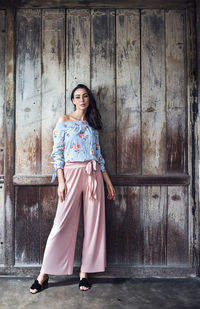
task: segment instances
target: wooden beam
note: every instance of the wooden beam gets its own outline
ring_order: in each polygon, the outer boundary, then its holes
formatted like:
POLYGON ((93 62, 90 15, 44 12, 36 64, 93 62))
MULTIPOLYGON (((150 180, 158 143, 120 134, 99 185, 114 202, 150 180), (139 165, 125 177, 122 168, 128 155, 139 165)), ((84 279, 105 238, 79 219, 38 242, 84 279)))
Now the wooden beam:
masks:
MULTIPOLYGON (((196 233, 198 236, 196 241, 197 243, 197 252, 199 252, 200 244, 199 232, 200 224, 200 211, 199 194, 199 190, 200 170, 199 166, 200 164, 200 150, 199 146, 200 136, 200 112, 199 114, 200 108, 200 4, 199 0, 196 0, 196 34, 197 54, 197 77, 196 75, 197 81, 197 117, 195 125, 196 146, 195 163, 196 161, 196 177, 195 181, 196 191, 195 193, 196 197, 196 201, 198 217, 196 219, 196 223, 197 229, 196 233)), ((198 262, 198 275, 200 272, 200 259, 198 262)))
MULTIPOLYGON (((161 176, 155 175, 157 176, 139 176, 121 175, 115 176, 110 175, 111 180, 114 186, 129 186, 152 185, 159 185, 157 186, 166 185, 189 185, 190 181, 190 176, 186 175, 161 176)), ((55 181, 52 185, 51 180, 51 175, 16 175, 13 177, 13 181, 14 185, 19 186, 30 186, 53 185, 57 185, 57 181, 55 181)))
POLYGON ((163 0, 123 0, 125 1, 117 0, 95 0, 97 1, 91 0, 68 0, 70 1, 62 0, 15 0, 17 1, 9 0, 1 0, 0 4, 0 8, 6 9, 7 8, 66 8, 144 8, 171 9, 175 9, 180 8, 178 9, 189 7, 194 5, 194 0, 167 0, 169 1, 163 0))
POLYGON ((5 264, 9 266, 10 265, 14 265, 14 188, 13 184, 14 164, 14 114, 14 92, 15 76, 14 78, 15 70, 15 65, 14 61, 15 57, 14 45, 15 47, 14 27, 15 11, 12 9, 8 9, 6 12, 6 18, 5 23, 6 23, 5 46, 5 110, 4 114, 5 120, 4 122, 5 126, 4 132, 5 140, 4 172, 5 186, 4 184, 5 192, 4 190, 5 198, 4 197, 5 202, 4 204, 5 210, 5 264))
MULTIPOLYGON (((112 279, 110 278, 116 278, 116 273, 119 278, 137 278, 133 280, 136 280, 139 278, 146 278, 153 277, 168 278, 177 277, 181 278, 190 277, 196 275, 194 268, 189 266, 185 267, 181 265, 177 265, 172 267, 166 266, 145 266, 139 265, 133 266, 129 266, 117 264, 118 265, 110 265, 106 268, 106 272, 95 274, 94 273, 93 278, 98 277, 100 281, 102 277, 103 278, 107 278, 107 281, 112 279)), ((21 276, 27 277, 29 276, 33 277, 37 276, 40 270, 41 265, 19 265, 16 267, 11 268, 5 267, 0 267, 0 275, 4 275, 21 276)), ((63 280, 69 280, 69 282, 73 278, 78 276, 80 270, 80 266, 75 265, 73 275, 68 277, 64 276, 63 280)), ((54 276, 54 280, 61 280, 62 276, 54 276)), ((154 280, 159 280, 161 279, 154 278, 154 280)))
POLYGON ((198 129, 200 120, 198 110, 198 89, 197 84, 198 80, 197 69, 197 34, 198 28, 196 24, 196 15, 195 8, 188 8, 186 11, 186 25, 187 47, 186 54, 187 52, 187 86, 188 90, 187 94, 188 108, 188 160, 188 173, 191 177, 191 184, 188 192, 189 194, 188 199, 189 197, 188 205, 190 205, 189 214, 189 238, 190 236, 189 244, 190 260, 196 268, 197 272, 199 272, 198 267, 199 269, 199 226, 199 211, 198 207, 199 203, 199 135, 198 129))

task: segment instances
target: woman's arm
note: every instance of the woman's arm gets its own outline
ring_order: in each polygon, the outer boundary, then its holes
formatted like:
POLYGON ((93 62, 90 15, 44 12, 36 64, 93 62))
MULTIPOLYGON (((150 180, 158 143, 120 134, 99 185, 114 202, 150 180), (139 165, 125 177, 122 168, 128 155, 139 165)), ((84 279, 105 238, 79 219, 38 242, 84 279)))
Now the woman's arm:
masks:
POLYGON ((63 170, 64 168, 64 151, 65 145, 64 138, 65 132, 59 120, 53 132, 53 138, 54 142, 52 154, 51 155, 53 159, 54 167, 54 173, 52 179, 52 183, 55 179, 57 175, 58 181, 58 195, 59 199, 62 203, 65 198, 65 195, 67 192, 66 184, 65 183, 63 170))
POLYGON ((97 155, 98 161, 99 165, 100 163, 100 168, 103 175, 104 181, 106 182, 108 193, 108 199, 114 199, 115 201, 116 195, 115 190, 107 173, 105 167, 105 161, 101 153, 101 150, 99 138, 99 131, 97 130, 95 130, 96 148, 97 155))

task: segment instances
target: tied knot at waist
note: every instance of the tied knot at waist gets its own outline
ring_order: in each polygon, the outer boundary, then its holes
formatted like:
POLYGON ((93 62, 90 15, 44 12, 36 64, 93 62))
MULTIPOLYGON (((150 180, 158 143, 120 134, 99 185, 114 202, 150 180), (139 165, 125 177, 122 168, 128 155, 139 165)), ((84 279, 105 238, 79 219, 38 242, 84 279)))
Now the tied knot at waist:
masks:
POLYGON ((96 173, 95 173, 97 170, 97 162, 94 160, 92 160, 88 162, 85 169, 89 176, 88 183, 89 199, 97 199, 97 195, 96 191, 97 187, 96 173))

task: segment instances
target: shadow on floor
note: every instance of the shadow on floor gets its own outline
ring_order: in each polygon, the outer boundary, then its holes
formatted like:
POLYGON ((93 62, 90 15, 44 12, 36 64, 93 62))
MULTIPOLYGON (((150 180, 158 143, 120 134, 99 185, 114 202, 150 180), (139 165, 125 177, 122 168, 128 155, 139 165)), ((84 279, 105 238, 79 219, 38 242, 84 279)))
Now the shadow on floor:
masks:
POLYGON ((89 278, 93 288, 86 292, 80 292, 78 286, 79 278, 61 278, 58 276, 50 276, 49 287, 36 295, 32 295, 28 290, 33 282, 34 278, 4 277, 0 277, 0 288, 1 292, 0 309, 31 309, 35 308, 44 309, 95 309, 148 309, 150 308, 155 309, 159 308, 182 309, 186 308, 195 309, 200 309, 200 278, 194 278, 169 279, 149 278, 142 279, 112 278, 89 278))

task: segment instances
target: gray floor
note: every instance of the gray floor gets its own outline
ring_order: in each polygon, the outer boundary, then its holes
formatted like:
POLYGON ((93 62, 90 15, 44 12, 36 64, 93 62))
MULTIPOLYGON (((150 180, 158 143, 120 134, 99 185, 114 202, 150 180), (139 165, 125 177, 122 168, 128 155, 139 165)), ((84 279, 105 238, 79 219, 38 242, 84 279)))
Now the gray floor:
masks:
POLYGON ((80 292, 78 288, 78 278, 62 278, 54 276, 50 276, 49 287, 36 295, 29 294, 29 288, 33 281, 33 278, 0 277, 0 309, 37 309, 65 309, 84 309, 88 308, 97 309, 112 309, 135 308, 140 309, 151 308, 155 309, 174 308, 178 309, 185 308, 191 308, 193 309, 200 308, 200 278, 170 279, 159 279, 155 278, 147 279, 133 279, 91 278, 92 288, 86 292, 80 292))

